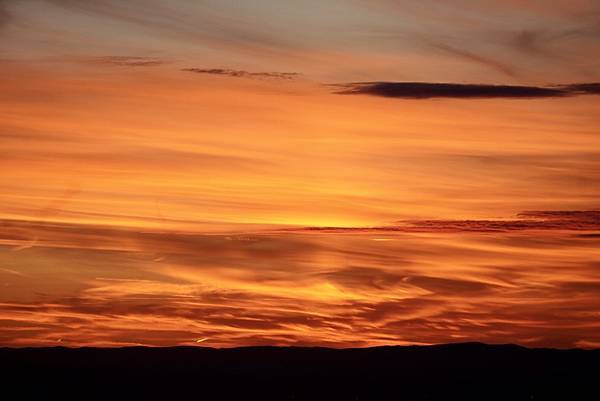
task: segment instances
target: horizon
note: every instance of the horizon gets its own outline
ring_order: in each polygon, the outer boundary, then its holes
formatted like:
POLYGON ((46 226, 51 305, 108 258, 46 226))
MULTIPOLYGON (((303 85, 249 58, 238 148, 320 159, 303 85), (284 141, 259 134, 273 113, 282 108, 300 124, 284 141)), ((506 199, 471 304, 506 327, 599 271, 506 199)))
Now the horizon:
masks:
POLYGON ((224 347, 218 347, 202 345, 142 345, 110 346, 104 347, 85 345, 79 346, 59 345, 45 346, 47 345, 35 346, 0 346, 0 349, 11 350, 34 350, 57 349, 80 350, 88 349, 103 350, 149 349, 178 349, 219 350, 267 349, 280 349, 303 350, 318 349, 340 351, 369 350, 388 348, 434 348, 455 347, 482 346, 486 348, 509 348, 509 347, 535 351, 584 351, 599 352, 600 348, 584 348, 580 347, 568 348, 538 347, 531 347, 513 343, 487 343, 472 341, 467 342, 443 343, 433 344, 381 345, 357 347, 339 347, 292 345, 251 345, 224 347))

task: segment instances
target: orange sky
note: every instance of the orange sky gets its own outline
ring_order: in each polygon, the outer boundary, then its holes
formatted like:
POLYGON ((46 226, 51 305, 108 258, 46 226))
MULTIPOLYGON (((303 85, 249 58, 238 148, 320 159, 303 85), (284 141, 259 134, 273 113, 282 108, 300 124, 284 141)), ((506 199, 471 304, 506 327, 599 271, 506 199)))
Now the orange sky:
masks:
POLYGON ((600 48, 597 2, 524 2, 414 1, 286 2, 258 1, 254 9, 234 2, 140 1, 0 0, 0 130, 0 345, 186 345, 229 346, 257 344, 351 346, 466 341, 511 342, 533 346, 600 347, 600 116, 599 61, 588 56, 600 48))

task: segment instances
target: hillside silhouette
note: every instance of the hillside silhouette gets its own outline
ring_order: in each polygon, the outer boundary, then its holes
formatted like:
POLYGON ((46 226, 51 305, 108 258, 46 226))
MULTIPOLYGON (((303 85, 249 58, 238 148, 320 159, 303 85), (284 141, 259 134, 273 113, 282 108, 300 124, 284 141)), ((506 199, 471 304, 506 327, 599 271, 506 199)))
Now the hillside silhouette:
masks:
POLYGON ((600 350, 585 350, 531 349, 513 345, 489 345, 478 343, 464 343, 430 346, 399 346, 347 349, 291 347, 248 347, 224 349, 197 347, 148 348, 144 347, 109 348, 0 348, 1 381, 4 394, 14 394, 11 399, 52 400, 247 400, 459 400, 600 400, 600 350))

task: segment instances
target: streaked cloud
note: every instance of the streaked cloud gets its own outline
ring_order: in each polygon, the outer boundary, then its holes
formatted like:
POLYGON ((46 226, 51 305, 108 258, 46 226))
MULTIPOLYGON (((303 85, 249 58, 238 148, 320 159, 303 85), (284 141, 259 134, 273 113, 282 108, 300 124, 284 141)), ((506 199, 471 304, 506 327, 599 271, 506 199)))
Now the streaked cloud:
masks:
POLYGON ((580 83, 576 84, 566 85, 564 88, 574 94, 596 94, 594 95, 600 94, 600 83, 580 83))
POLYGON ((85 1, 59 0, 43 0, 48 3, 75 13, 96 17, 124 24, 150 34, 155 37, 160 36, 186 41, 192 44, 202 44, 211 48, 223 48, 244 53, 287 53, 287 48, 294 45, 293 41, 283 37, 278 37, 270 34, 267 26, 251 18, 247 19, 231 16, 232 9, 236 11, 235 5, 224 4, 220 7, 215 5, 182 1, 177 1, 168 5, 162 2, 153 0, 136 0, 125 3, 113 0, 85 1))
POLYGON ((550 52, 546 46, 548 42, 553 38, 547 32, 531 29, 526 29, 513 33, 511 36, 510 44, 516 49, 524 54, 552 58, 557 58, 558 56, 550 52))
POLYGON ((307 227, 303 230, 313 231, 344 232, 370 232, 385 231, 414 232, 498 232, 532 230, 600 230, 600 211, 528 211, 517 214, 518 219, 494 220, 423 220, 401 221, 399 225, 395 225, 371 227, 307 227))
POLYGON ((92 57, 80 59, 81 62, 90 64, 111 66, 124 67, 150 67, 163 65, 169 63, 165 60, 156 58, 129 56, 100 56, 98 57, 92 57))
POLYGON ((0 29, 9 21, 11 17, 6 7, 6 0, 2 0, 1 2, 0 0, 0 29))
POLYGON ((186 68, 181 70, 183 71, 201 74, 217 75, 241 78, 268 79, 277 79, 290 80, 298 77, 300 73, 290 72, 253 72, 238 70, 215 68, 211 69, 193 68, 186 68))
MULTIPOLYGON (((207 234, 189 232, 35 222, 3 221, 1 262, 10 271, 0 270, 5 285, 0 311, 4 329, 0 341, 8 345, 47 345, 62 339, 63 345, 193 345, 198 338, 209 338, 212 346, 252 345, 258 344, 352 346, 459 341, 514 342, 534 346, 568 347, 599 340, 596 315, 598 285, 597 262, 590 260, 598 238, 577 237, 577 230, 466 231, 386 232, 389 241, 371 241, 382 233, 364 231, 360 232, 301 233, 264 231, 251 233, 207 234), (39 239, 33 247, 17 251, 13 248, 34 235, 39 239)), ((593 213, 572 211, 526 212, 527 218, 590 220, 596 218, 593 213)))
POLYGON ((534 86, 472 84, 450 83, 402 82, 358 82, 356 83, 339 84, 329 85, 337 90, 335 93, 349 95, 361 94, 393 98, 418 99, 441 98, 461 98, 466 99, 489 98, 548 98, 600 93, 600 83, 588 83, 542 87, 534 86))
POLYGON ((493 69, 503 74, 513 78, 518 76, 518 74, 513 66, 481 54, 458 48, 442 43, 432 43, 431 46, 436 49, 446 52, 451 55, 464 59, 470 62, 474 62, 493 69))

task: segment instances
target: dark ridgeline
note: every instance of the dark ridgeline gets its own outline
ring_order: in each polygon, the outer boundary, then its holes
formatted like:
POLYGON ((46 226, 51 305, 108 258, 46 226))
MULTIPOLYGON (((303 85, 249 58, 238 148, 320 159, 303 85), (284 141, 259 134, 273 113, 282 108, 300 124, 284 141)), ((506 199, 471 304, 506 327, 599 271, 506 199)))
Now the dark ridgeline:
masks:
POLYGON ((147 400, 368 400, 492 400, 514 401, 525 400, 563 400, 567 401, 600 400, 600 350, 582 350, 530 349, 512 345, 488 345, 477 343, 465 343, 423 347, 382 347, 359 349, 256 347, 221 349, 188 347, 160 348, 133 347, 108 349, 90 348, 71 349, 60 347, 52 348, 0 349, 0 381, 5 400, 95 400, 112 401, 147 400))

